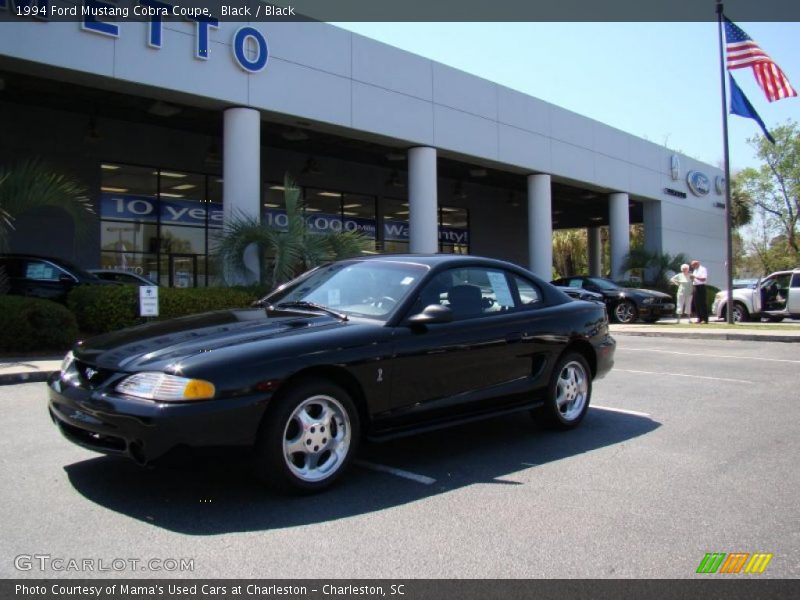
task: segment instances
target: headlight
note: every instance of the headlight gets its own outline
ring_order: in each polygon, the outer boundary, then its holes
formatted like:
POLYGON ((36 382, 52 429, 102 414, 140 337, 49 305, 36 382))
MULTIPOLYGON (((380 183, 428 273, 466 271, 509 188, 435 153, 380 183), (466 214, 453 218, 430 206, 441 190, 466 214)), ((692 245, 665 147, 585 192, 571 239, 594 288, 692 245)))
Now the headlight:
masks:
POLYGON ((648 305, 653 303, 655 300, 655 298, 651 297, 647 297, 642 300, 642 304, 648 305))
POLYGON ((69 351, 62 361, 60 369, 60 379, 65 382, 75 385, 78 380, 78 372, 76 368, 75 359, 72 351, 69 351))
POLYGON ((63 377, 73 364, 74 360, 74 356, 72 350, 65 355, 62 361, 60 369, 62 377, 63 377))
POLYGON ((143 372, 127 377, 116 386, 115 391, 124 394, 153 400, 169 402, 174 401, 182 401, 203 400, 213 398, 215 391, 215 387, 212 383, 202 380, 185 378, 158 372, 143 372))

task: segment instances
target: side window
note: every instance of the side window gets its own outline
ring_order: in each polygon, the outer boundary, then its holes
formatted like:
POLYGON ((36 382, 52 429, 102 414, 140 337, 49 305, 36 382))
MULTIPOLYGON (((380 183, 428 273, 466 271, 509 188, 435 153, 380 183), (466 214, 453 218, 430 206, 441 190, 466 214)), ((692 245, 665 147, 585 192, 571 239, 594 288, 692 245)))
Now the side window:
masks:
POLYGON ((520 303, 523 308, 531 308, 537 306, 541 306, 543 302, 543 296, 538 286, 531 282, 518 276, 514 275, 513 278, 519 294, 520 303))
POLYGON ((800 272, 795 272, 792 277, 791 286, 793 288, 800 288, 800 272))
POLYGON ((43 261, 35 260, 28 260, 25 265, 24 272, 25 279, 44 281, 58 281, 63 272, 55 266, 43 261))
POLYGON ((577 288, 579 289, 583 287, 583 280, 579 279, 573 279, 568 281, 568 287, 573 288, 577 288))
POLYGON ((472 267, 449 270, 433 278, 422 290, 412 313, 423 309, 430 304, 441 304, 452 309, 454 320, 460 320, 485 316, 506 312, 516 307, 512 291, 505 273, 499 270, 472 267))

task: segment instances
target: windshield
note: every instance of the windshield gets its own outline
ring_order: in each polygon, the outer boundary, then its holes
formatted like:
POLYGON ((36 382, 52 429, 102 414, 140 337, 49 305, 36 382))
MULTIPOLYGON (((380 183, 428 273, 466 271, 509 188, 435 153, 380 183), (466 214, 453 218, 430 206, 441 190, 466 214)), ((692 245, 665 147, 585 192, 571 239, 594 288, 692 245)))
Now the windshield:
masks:
POLYGON ((620 286, 613 282, 605 279, 599 278, 590 278, 589 280, 592 284, 601 289, 610 290, 616 290, 620 289, 620 286))
POLYGON ((385 321, 397 306, 411 291, 425 274, 428 268, 422 265, 374 260, 336 263, 316 270, 308 276, 267 297, 266 302, 279 309, 282 304, 299 308, 296 303, 300 302, 316 304, 349 316, 363 317, 385 321))

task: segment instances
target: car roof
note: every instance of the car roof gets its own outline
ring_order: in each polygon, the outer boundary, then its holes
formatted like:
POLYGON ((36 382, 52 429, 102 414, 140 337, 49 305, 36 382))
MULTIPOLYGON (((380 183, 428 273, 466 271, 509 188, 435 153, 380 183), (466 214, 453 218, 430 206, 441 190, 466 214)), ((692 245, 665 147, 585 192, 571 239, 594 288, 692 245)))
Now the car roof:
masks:
POLYGON ((491 258, 473 255, 447 254, 397 254, 387 255, 379 254, 369 256, 353 258, 348 260, 361 261, 370 261, 417 264, 432 267, 438 267, 442 265, 453 266, 457 266, 461 265, 466 266, 478 264, 502 268, 527 271, 525 268, 513 263, 491 258))

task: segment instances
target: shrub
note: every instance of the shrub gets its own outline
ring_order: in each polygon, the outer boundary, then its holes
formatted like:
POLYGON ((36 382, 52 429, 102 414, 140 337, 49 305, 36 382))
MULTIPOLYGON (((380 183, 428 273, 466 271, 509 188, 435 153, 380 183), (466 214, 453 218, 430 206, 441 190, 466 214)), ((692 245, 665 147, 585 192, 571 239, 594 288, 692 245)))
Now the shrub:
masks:
MULTIPOLYGON (((143 323, 148 320, 139 316, 139 290, 137 286, 127 285, 123 286, 81 286, 72 291, 68 297, 68 306, 75 314, 81 331, 93 334, 104 333, 143 323)), ((209 311, 247 307, 260 296, 255 294, 256 290, 227 288, 159 288, 159 320, 185 316, 209 311)))
POLYGON ((78 338, 78 329, 75 317, 66 307, 53 301, 8 295, 0 295, 0 352, 61 351, 68 349, 78 338))

